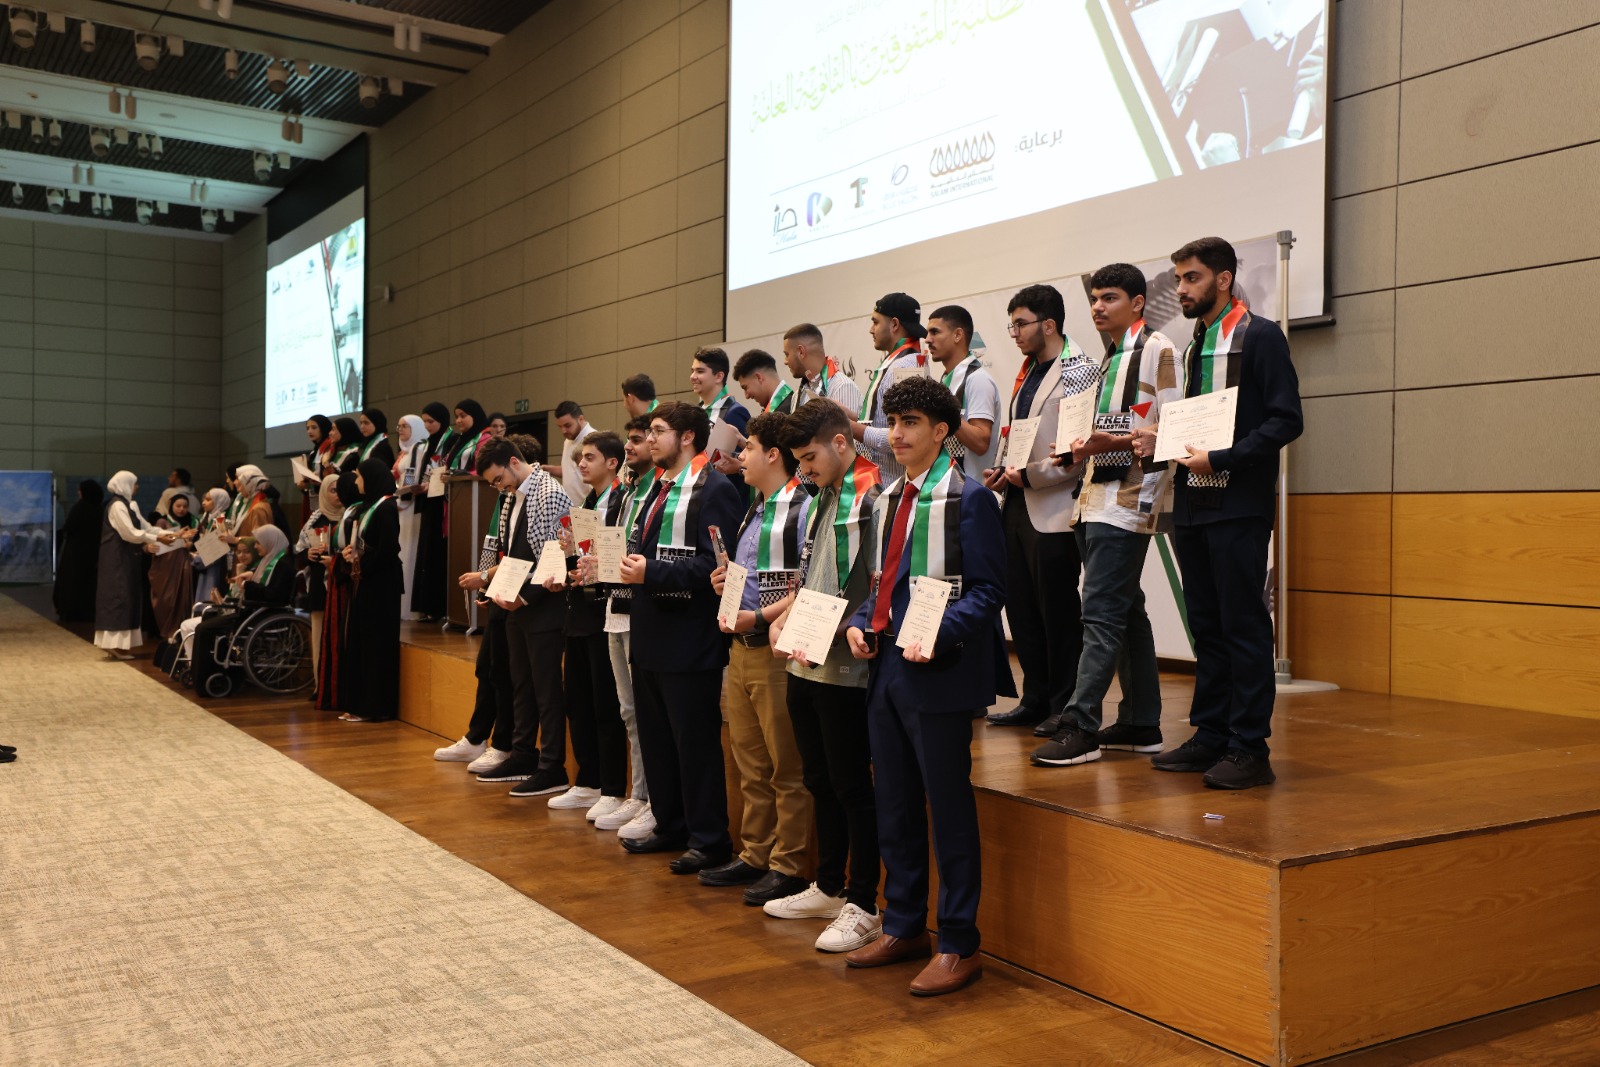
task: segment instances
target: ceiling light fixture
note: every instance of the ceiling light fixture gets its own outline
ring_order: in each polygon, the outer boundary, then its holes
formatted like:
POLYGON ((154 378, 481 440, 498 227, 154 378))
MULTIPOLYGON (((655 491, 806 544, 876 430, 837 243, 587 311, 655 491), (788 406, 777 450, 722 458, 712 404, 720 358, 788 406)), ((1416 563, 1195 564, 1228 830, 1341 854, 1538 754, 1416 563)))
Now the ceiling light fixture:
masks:
POLYGON ((101 213, 100 204, 100 198, 97 194, 91 196, 90 201, 91 207, 91 211, 94 217, 100 217, 101 213))
POLYGON ((105 158, 109 155, 110 139, 105 130, 94 126, 90 132, 90 140, 92 153, 98 158, 105 158))
POLYGON ((136 145, 137 154, 142 158, 148 158, 151 153, 150 141, 146 134, 140 133, 137 138, 136 145))
POLYGON ((141 199, 136 201, 136 218, 140 225, 151 225, 154 206, 151 201, 141 199))
POLYGON ((131 90, 126 94, 125 107, 125 116, 130 120, 136 119, 137 113, 137 101, 131 90))
POLYGON ((14 183, 12 189, 12 199, 14 204, 19 206, 23 203, 24 193, 20 184, 14 183))
POLYGON ((233 11, 233 0, 217 0, 216 11, 218 16, 223 19, 231 19, 233 11))
POLYGON ((120 147, 126 147, 129 141, 129 132, 126 128, 118 126, 113 131, 113 140, 116 145, 120 147))
POLYGON ((230 224, 235 221, 235 213, 233 209, 223 209, 222 214, 224 220, 230 224))
POLYGON ((257 180, 266 181, 270 179, 273 168, 273 161, 272 156, 265 152, 257 151, 253 155, 253 170, 257 180))
POLYGON ((74 162, 72 170, 72 184, 75 186, 80 184, 81 178, 80 165, 74 162))
POLYGON ((135 33, 134 40, 136 59, 140 68, 148 72, 157 69, 161 53, 161 39, 152 33, 135 33))
POLYGON ((89 165, 86 169, 85 179, 85 184, 91 187, 93 187, 95 183, 95 171, 93 165, 89 165))
POLYGON ((297 75, 303 78, 309 78, 311 75, 311 65, 309 61, 305 59, 299 59, 295 61, 295 71, 297 75))
POLYGON ((182 57, 184 54, 185 43, 183 38, 170 34, 165 37, 165 46, 168 54, 177 57, 182 57))
POLYGON ((414 22, 408 27, 408 51, 415 53, 420 52, 422 37, 420 25, 414 22))
POLYGON ((120 92, 117 88, 112 88, 109 93, 109 100, 108 105, 110 113, 120 115, 122 111, 122 100, 120 92))
POLYGON ((277 166, 282 169, 286 170, 290 169, 292 162, 292 158, 290 153, 286 151, 279 151, 276 156, 277 166))
POLYGON ((198 5, 202 11, 213 11, 213 0, 198 0, 198 5))
POLYGON ((397 96, 403 96, 404 90, 404 81, 399 78, 391 77, 387 79, 387 88, 390 95, 397 96))
POLYGON ((96 34, 95 25, 91 22, 86 21, 81 24, 80 31, 80 47, 84 53, 93 53, 96 46, 96 34))
POLYGON ((197 202, 198 198, 198 182, 194 180, 191 181, 190 198, 191 202, 197 202))
POLYGON ((36 116, 32 118, 30 126, 30 140, 35 146, 43 143, 45 137, 45 133, 43 120, 36 116))
POLYGON ((46 190, 48 211, 53 214, 60 214, 64 207, 66 198, 65 189, 53 187, 46 190))
POLYGON ((14 7, 10 8, 10 27, 12 36, 18 48, 25 50, 32 48, 35 44, 38 26, 37 13, 27 8, 14 7))
POLYGON ((150 143, 150 153, 152 159, 159 161, 163 158, 164 152, 164 143, 161 136, 158 134, 152 137, 150 143))
POLYGON ((216 228, 218 212, 214 209, 207 208, 201 211, 201 216, 202 228, 206 233, 214 232, 216 228))
POLYGON ((402 51, 406 50, 407 40, 407 33, 406 24, 402 21, 396 21, 393 28, 394 32, 394 47, 398 50, 402 51))
POLYGON ((226 77, 230 80, 234 80, 238 76, 239 65, 237 52, 231 48, 226 50, 224 57, 224 68, 226 77))
POLYGON ((48 131, 48 136, 49 144, 53 147, 60 147, 63 139, 62 132, 62 128, 59 120, 52 119, 49 124, 48 131))
POLYGON ((359 101, 362 107, 369 110, 375 108, 378 102, 381 90, 380 83, 376 77, 368 76, 362 76, 359 81, 358 90, 359 101))
POLYGON ((288 70, 276 59, 272 59, 266 67, 266 78, 268 90, 275 94, 280 95, 285 92, 287 85, 288 70))

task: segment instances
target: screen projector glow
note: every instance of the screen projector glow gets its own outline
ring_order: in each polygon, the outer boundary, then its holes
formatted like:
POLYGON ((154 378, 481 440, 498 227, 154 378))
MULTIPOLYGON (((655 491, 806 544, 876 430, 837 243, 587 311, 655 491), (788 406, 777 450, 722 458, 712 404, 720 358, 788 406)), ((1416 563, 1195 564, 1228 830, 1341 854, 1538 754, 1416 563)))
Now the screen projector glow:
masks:
POLYGON ((365 244, 364 190, 352 194, 268 246, 266 284, 265 393, 266 452, 271 456, 306 449, 304 424, 314 413, 332 417, 361 409, 364 401, 365 244))
POLYGON ((1292 314, 1323 313, 1327 0, 861 0, 827 0, 800 8, 757 0, 732 0, 729 112, 728 337, 756 336, 803 319, 823 321, 861 312, 886 290, 906 290, 926 302, 1165 254, 1190 238, 1213 233, 1241 241, 1288 229, 1296 233, 1292 314))

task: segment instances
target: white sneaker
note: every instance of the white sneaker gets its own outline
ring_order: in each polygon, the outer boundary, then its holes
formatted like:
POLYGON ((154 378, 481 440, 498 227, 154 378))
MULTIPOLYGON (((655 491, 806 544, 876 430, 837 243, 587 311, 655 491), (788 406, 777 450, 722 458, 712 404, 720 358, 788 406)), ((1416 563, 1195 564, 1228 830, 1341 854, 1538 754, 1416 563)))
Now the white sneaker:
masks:
POLYGON ((800 919, 805 918, 819 918, 836 919, 846 904, 845 898, 826 895, 814 881, 805 890, 793 895, 766 902, 763 906, 764 912, 771 917, 800 919))
POLYGON ((650 836, 656 829, 656 821, 649 804, 645 803, 639 813, 629 822, 617 831, 619 838, 623 838, 641 840, 650 836))
POLYGON ((439 761, 468 762, 475 760, 485 752, 488 743, 472 744, 464 737, 451 745, 436 749, 433 755, 434 759, 439 761))
POLYGON ((467 765, 467 771, 475 775, 487 773, 496 769, 511 756, 511 751, 488 748, 479 756, 467 765))
POLYGON ((648 809, 648 802, 630 798, 623 801, 614 811, 595 816, 594 820, 596 828, 602 830, 618 831, 629 824, 648 809))
POLYGON ((548 807, 555 809, 566 809, 571 810, 586 809, 594 805, 601 797, 600 791, 596 788, 574 786, 548 800, 548 807))
POLYGON ((624 805, 625 799, 618 797, 603 796, 586 811, 586 819, 591 822, 595 822, 599 818, 616 812, 624 805))
POLYGON ((882 914, 869 914, 854 904, 846 903, 837 916, 815 941, 815 948, 820 951, 833 952, 847 952, 866 946, 882 936, 882 914))

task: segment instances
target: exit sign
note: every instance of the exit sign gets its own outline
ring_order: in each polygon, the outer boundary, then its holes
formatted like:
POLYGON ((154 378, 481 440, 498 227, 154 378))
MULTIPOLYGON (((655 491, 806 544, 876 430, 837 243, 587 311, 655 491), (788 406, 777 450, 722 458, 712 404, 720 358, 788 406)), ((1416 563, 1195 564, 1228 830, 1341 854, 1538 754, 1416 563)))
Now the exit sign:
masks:
POLYGON ((529 411, 529 399, 520 399, 515 402, 514 413, 525 413, 529 411))

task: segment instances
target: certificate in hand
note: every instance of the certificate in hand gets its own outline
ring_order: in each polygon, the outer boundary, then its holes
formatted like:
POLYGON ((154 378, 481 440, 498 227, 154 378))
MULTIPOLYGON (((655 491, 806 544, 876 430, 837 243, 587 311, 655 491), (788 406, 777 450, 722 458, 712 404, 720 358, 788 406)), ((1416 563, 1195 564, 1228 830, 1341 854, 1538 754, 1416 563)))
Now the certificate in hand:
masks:
POLYGON ((706 449, 712 461, 716 462, 724 458, 735 459, 743 448, 744 438, 731 423, 719 420, 713 426, 708 436, 706 449))
POLYGON ((906 614, 899 628, 895 644, 902 649, 908 649, 914 644, 920 644, 922 653, 929 657, 933 656, 940 625, 953 588, 952 583, 923 576, 912 576, 911 593, 906 614))
POLYGON ((444 479, 444 469, 436 466, 430 473, 428 482, 427 497, 436 498, 445 496, 446 490, 444 479))
POLYGON ((596 531, 591 550, 595 560, 597 571, 597 580, 602 583, 622 584, 620 564, 625 551, 625 531, 619 526, 603 527, 596 531))
POLYGON ((500 559, 494 578, 487 590, 488 599, 513 602, 518 598, 532 568, 532 561, 507 556, 500 559))
POLYGON ((1007 433, 1003 462, 1004 467, 1019 467, 1026 466, 1039 430, 1040 419, 1036 417, 1013 420, 1007 433))
POLYGON ((216 531, 210 531, 200 537, 195 543, 195 548, 202 565, 208 567, 228 554, 229 548, 216 531))
POLYGON ((731 630, 735 625, 748 579, 748 569, 740 564, 730 561, 727 565, 726 579, 718 611, 718 621, 731 630))
POLYGON ((565 554, 558 541, 546 541, 543 546, 538 563, 530 579, 535 584, 541 584, 547 580, 554 579, 564 582, 567 574, 565 554))
POLYGON ((825 594, 813 589, 800 589, 786 620, 776 650, 783 653, 802 653, 811 664, 823 663, 834 640, 847 603, 844 598, 825 594))
POLYGON ((1061 398, 1058 412, 1058 418, 1055 430, 1055 454, 1064 456, 1074 441, 1088 438, 1092 432, 1096 404, 1099 394, 1098 389, 1090 389, 1061 398))
POLYGON ((1217 392, 1167 403, 1162 405, 1153 459, 1160 462, 1187 456, 1186 446, 1192 446, 1202 452, 1231 448, 1234 442, 1235 415, 1238 387, 1231 387, 1217 392))
POLYGON ((574 542, 581 548, 593 541, 600 524, 598 511, 586 508, 576 507, 571 512, 571 531, 574 542))
POLYGON ((291 459, 291 464, 293 479, 297 484, 307 481, 320 483, 321 479, 308 467, 301 456, 295 454, 291 459))

